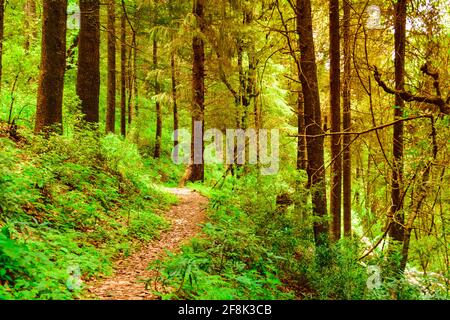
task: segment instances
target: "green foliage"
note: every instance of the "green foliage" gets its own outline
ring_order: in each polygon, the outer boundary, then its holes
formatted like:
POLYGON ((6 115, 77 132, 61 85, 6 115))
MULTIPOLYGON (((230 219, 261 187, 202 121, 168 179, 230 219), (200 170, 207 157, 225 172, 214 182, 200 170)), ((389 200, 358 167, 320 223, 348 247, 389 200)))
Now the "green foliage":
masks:
POLYGON ((159 229, 168 227, 168 223, 164 219, 157 215, 156 216, 153 212, 144 211, 140 212, 133 212, 130 214, 129 231, 130 236, 142 240, 147 241, 151 240, 159 235, 159 229))
MULTIPOLYGON (((343 240, 330 249, 331 263, 325 267, 321 267, 320 263, 311 259, 301 259, 299 265, 301 272, 312 288, 313 292, 305 293, 304 299, 310 299, 357 300, 364 299, 367 292, 367 273, 366 268, 358 262, 358 250, 356 242, 350 242, 343 240)), ((312 243, 307 247, 302 250, 313 251, 312 243)))
MULTIPOLYGON (((287 299, 295 298, 306 299, 360 300, 365 299, 393 299, 393 292, 397 292, 397 299, 421 299, 426 298, 419 286, 409 280, 401 280, 383 275, 380 287, 372 290, 368 288, 368 267, 359 261, 362 250, 360 241, 343 239, 321 253, 316 248, 311 228, 312 222, 311 211, 307 203, 307 193, 301 186, 307 182, 303 172, 283 171, 277 176, 262 177, 249 171, 238 178, 229 176, 222 184, 220 191, 200 184, 190 186, 210 198, 209 219, 202 229, 205 237, 195 239, 178 254, 169 254, 168 258, 154 263, 149 267, 159 271, 159 282, 166 284, 165 288, 155 291, 164 299, 287 299), (276 198, 281 195, 288 195, 293 204, 284 206, 276 203, 276 198), (325 267, 321 258, 325 258, 327 262, 325 267)), ((370 258, 370 264, 384 268, 387 260, 383 257, 370 258)), ((446 296, 442 293, 433 293, 433 297, 446 296)), ((151 279, 148 287, 153 288, 151 279)))
POLYGON ((154 185, 154 174, 151 168, 146 167, 137 150, 126 141, 112 136, 98 137, 98 131, 78 130, 70 137, 55 135, 47 138, 28 135, 20 147, 5 138, 0 138, 0 226, 3 230, 0 234, 0 299, 70 299, 80 296, 83 287, 68 285, 72 268, 79 269, 81 279, 88 279, 101 273, 110 274, 113 259, 122 254, 128 254, 138 246, 141 241, 149 241, 157 237, 162 229, 167 228, 168 224, 156 211, 175 201, 172 196, 167 196, 154 185))
MULTIPOLYGON (((220 191, 195 185, 194 188, 211 197, 209 222, 202 228, 207 238, 195 239, 178 255, 170 255, 168 259, 156 262, 152 267, 160 271, 161 278, 171 289, 159 293, 165 299, 177 298, 200 299, 285 299, 294 298, 293 293, 288 291, 280 279, 286 275, 285 271, 293 262, 292 255, 298 242, 295 237, 298 220, 294 215, 281 213, 275 205, 274 184, 270 190, 263 188, 269 184, 261 183, 260 179, 277 180, 272 177, 260 177, 250 174, 237 179, 233 177, 226 180, 220 191)), ((275 187, 278 193, 291 188, 289 182, 284 184, 280 181, 275 187)), ((303 178, 295 174, 293 180, 303 178)))

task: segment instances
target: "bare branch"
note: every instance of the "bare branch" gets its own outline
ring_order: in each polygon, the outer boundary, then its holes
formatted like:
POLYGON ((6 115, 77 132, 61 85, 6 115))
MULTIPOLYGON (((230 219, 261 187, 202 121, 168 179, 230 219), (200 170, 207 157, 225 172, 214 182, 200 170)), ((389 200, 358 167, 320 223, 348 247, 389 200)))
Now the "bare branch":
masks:
POLYGON ((374 77, 379 86, 387 93, 396 95, 400 96, 400 98, 406 102, 410 102, 414 101, 419 102, 426 103, 437 106, 442 114, 450 114, 450 107, 448 106, 448 102, 444 101, 440 96, 427 96, 415 95, 408 91, 400 90, 396 90, 389 88, 387 84, 381 79, 381 75, 376 66, 374 68, 374 77))
MULTIPOLYGON (((338 132, 326 133, 318 135, 301 135, 310 138, 316 138, 323 137, 341 135, 339 136, 352 135, 358 136, 372 132, 381 130, 399 123, 402 122, 411 121, 419 119, 428 118, 430 119, 434 117, 428 113, 427 115, 423 115, 410 117, 396 120, 392 122, 375 127, 370 128, 362 131, 354 132, 346 131, 348 132, 338 132)), ((290 135, 290 137, 298 137, 298 135, 290 135)))

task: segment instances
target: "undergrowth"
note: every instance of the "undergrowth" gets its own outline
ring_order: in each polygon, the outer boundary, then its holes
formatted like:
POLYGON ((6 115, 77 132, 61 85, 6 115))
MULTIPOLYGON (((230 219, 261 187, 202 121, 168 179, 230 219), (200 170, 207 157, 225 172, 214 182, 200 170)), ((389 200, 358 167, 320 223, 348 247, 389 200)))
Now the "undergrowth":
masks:
POLYGON ((98 138, 98 132, 86 130, 74 133, 71 137, 52 135, 47 139, 21 131, 22 139, 17 143, 5 138, 0 139, 0 299, 71 299, 81 296, 83 287, 78 278, 85 280, 100 274, 109 274, 112 269, 112 260, 120 256, 128 255, 143 242, 158 237, 160 231, 168 227, 168 223, 157 213, 176 200, 158 189, 159 173, 145 165, 135 145, 113 135, 98 138))
POLYGON ((366 259, 364 264, 358 261, 364 249, 356 238, 352 240, 343 239, 326 250, 326 254, 318 254, 315 244, 311 226, 316 218, 312 217, 306 186, 307 179, 305 173, 293 170, 280 173, 276 176, 258 176, 257 173, 249 172, 240 176, 210 181, 211 187, 197 184, 190 186, 210 198, 209 213, 209 220, 203 227, 204 236, 195 239, 178 254, 171 254, 165 259, 154 262, 148 267, 158 271, 159 279, 149 279, 148 287, 163 299, 299 299, 350 300, 373 299, 392 299, 392 291, 399 292, 398 299, 413 299, 424 298, 417 286, 402 280, 384 278, 376 289, 370 289, 368 283, 372 281, 366 264, 380 266, 385 263, 382 257, 366 259), (155 286, 156 282, 164 286, 155 286))

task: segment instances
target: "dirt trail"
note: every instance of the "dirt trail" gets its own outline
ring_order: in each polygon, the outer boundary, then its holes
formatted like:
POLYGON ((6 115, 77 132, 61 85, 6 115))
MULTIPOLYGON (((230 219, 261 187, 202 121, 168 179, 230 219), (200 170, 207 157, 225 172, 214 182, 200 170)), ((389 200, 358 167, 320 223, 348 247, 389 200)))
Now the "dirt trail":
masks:
POLYGON ((105 300, 151 300, 157 298, 145 289, 145 284, 139 280, 148 279, 154 277, 154 272, 147 270, 148 263, 165 256, 166 250, 175 251, 186 241, 193 237, 200 232, 201 228, 200 224, 205 221, 205 211, 208 200, 199 194, 191 190, 182 188, 166 189, 179 197, 180 201, 177 205, 172 207, 165 215, 171 222, 172 226, 170 230, 161 234, 160 239, 153 241, 129 257, 116 262, 114 275, 108 278, 93 281, 87 284, 89 294, 89 298, 105 300))

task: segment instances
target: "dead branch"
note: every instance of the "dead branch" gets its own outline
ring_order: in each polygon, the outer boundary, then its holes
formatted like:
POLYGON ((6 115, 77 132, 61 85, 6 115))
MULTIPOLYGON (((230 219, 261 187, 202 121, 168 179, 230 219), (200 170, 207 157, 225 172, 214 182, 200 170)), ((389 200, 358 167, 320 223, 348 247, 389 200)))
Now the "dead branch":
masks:
POLYGON ((410 102, 414 101, 419 102, 430 104, 438 107, 441 113, 446 114, 446 115, 450 114, 450 108, 447 102, 439 96, 435 96, 415 95, 408 91, 404 90, 395 90, 391 88, 381 79, 381 75, 376 66, 374 66, 374 77, 379 86, 387 93, 400 96, 401 99, 406 102, 410 102))

